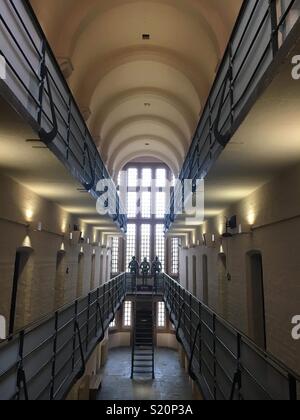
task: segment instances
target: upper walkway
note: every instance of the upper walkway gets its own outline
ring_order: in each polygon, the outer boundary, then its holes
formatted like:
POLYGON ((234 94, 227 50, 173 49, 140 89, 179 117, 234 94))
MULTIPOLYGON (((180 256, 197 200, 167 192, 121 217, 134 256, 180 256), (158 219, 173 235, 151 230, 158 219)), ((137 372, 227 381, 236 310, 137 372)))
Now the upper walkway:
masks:
MULTIPOLYGON (((96 201, 106 190, 97 190, 97 185, 100 180, 106 180, 110 194, 110 198, 107 207, 110 216, 120 229, 126 232, 126 216, 119 199, 116 187, 101 157, 90 132, 52 51, 37 19, 28 1, 0 1, 0 50, 2 70, 0 81, 0 94, 5 101, 18 112, 29 125, 38 138, 28 139, 29 146, 38 144, 39 139, 53 153, 64 166, 68 172, 81 186, 82 192, 89 192, 96 201)), ((11 136, 15 138, 20 134, 20 130, 16 131, 17 116, 13 127, 8 127, 11 136)), ((1 109, 7 122, 9 118, 6 114, 6 110, 1 100, 1 109)), ((46 176, 53 177, 54 173, 40 175, 40 181, 46 176)), ((19 141, 21 147, 25 139, 21 137, 19 141)), ((31 149, 32 158, 34 158, 33 150, 31 149)), ((5 148, 11 147, 6 143, 5 148)))
MULTIPOLYGON (((244 1, 244 2, 228 45, 203 111, 191 145, 179 177, 179 182, 171 196, 171 211, 166 217, 166 229, 168 230, 181 212, 183 206, 182 187, 184 180, 192 180, 194 191, 196 190, 196 181, 207 177, 225 149, 260 97, 278 74, 278 70, 284 60, 288 59, 291 48, 299 39, 299 2, 295 0, 289 0, 282 2, 275 0, 268 1, 254 0, 244 1)), ((227 160, 227 172, 235 165, 227 160)), ((273 101, 280 92, 276 86, 273 101)), ((226 173, 221 172, 218 179, 220 185, 220 177, 226 177, 226 173)), ((245 131, 242 136, 243 141, 245 144, 245 131)), ((206 207, 210 204, 206 198, 206 207)), ((243 143, 239 138, 237 144, 243 143)), ((239 171, 237 167, 235 174, 239 171)))

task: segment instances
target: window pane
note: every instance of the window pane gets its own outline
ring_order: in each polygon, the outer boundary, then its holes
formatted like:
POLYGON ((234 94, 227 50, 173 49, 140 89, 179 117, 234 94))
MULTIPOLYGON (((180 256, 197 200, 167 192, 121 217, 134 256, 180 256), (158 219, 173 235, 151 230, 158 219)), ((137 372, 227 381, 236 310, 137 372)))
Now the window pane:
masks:
POLYGON ((158 327, 161 328, 165 328, 166 326, 166 312, 165 303, 163 302, 159 302, 158 305, 158 312, 157 310, 158 316, 158 327))
POLYGON ((141 196, 141 212, 142 218, 151 218, 151 193, 149 192, 143 192, 141 196))
POLYGON ((135 168, 131 168, 129 169, 128 170, 128 187, 137 187, 138 185, 138 170, 135 168))
POLYGON ((161 168, 156 170, 156 186, 160 188, 166 187, 166 169, 161 168))
POLYGON ((142 187, 146 187, 147 188, 151 187, 152 181, 152 170, 150 168, 146 168, 142 170, 142 187))
POLYGON ((118 237, 114 237, 112 241, 112 272, 113 274, 117 274, 119 271, 119 239, 118 237))
POLYGON ((116 319, 114 319, 111 323, 109 327, 110 328, 116 328, 116 319))
POLYGON ((136 256, 136 225, 132 224, 129 224, 127 228, 127 237, 126 256, 126 270, 129 272, 128 266, 133 256, 136 256))
POLYGON ((157 192, 156 195, 156 209, 155 214, 156 218, 160 218, 161 219, 165 217, 166 209, 166 193, 164 192, 157 192))
POLYGON ((164 225, 158 225, 156 226, 155 245, 155 252, 157 257, 159 258, 162 265, 162 269, 164 272, 165 268, 165 240, 164 225))
POLYGON ((126 301, 124 305, 124 327, 131 327, 132 323, 132 302, 130 301, 126 301))
POLYGON ((172 238, 171 254, 172 262, 172 274, 178 275, 179 273, 179 239, 177 238, 172 238))
POLYGON ((135 192, 128 192, 128 218, 136 218, 137 214, 137 193, 135 192))
POLYGON ((151 226, 149 225, 142 225, 141 228, 141 259, 147 258, 148 262, 150 261, 150 246, 151 230, 151 226))

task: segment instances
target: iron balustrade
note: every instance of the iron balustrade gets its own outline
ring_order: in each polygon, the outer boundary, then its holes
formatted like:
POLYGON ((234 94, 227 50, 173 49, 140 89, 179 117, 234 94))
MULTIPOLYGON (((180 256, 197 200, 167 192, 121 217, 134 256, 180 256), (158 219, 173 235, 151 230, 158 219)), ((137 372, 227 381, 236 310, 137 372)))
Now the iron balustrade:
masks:
POLYGON ((110 191, 109 199, 106 203, 114 220, 122 229, 126 230, 126 214, 120 202, 116 187, 109 174, 101 158, 97 148, 67 83, 28 0, 1 0, 0 5, 0 55, 4 57, 6 65, 6 78, 0 80, 0 94, 27 120, 43 142, 69 170, 74 178, 83 185, 83 191, 89 191, 95 199, 107 191, 97 191, 97 182, 104 179, 108 180, 110 191))
POLYGON ((189 360, 189 372, 191 376, 199 385, 203 391, 206 399, 213 400, 298 400, 300 395, 300 377, 278 361, 270 354, 259 349, 251 340, 241 333, 193 296, 171 277, 164 275, 164 299, 172 321, 175 326, 177 338, 182 344, 189 360))
POLYGON ((167 231, 175 220, 177 212, 181 213, 183 206, 183 183, 185 179, 193 180, 193 185, 195 190, 197 179, 204 179, 236 131, 247 112, 250 108, 260 83, 267 72, 288 35, 284 30, 291 17, 296 2, 300 14, 299 0, 287 0, 281 3, 281 13, 279 9, 277 0, 245 0, 241 10, 234 29, 203 111, 189 150, 179 176, 179 181, 171 194, 170 207, 170 214, 166 215, 165 223, 167 231))
MULTIPOLYGON (((124 273, 92 292, 87 296, 60 310, 38 323, 10 337, 0 345, 0 400, 61 400, 65 398, 75 382, 83 376, 87 362, 97 346, 105 337, 105 333, 127 295, 136 294, 136 287, 132 285, 132 277, 124 273)), ((164 273, 159 279, 158 287, 153 287, 153 293, 163 297, 175 328, 178 341, 182 344, 189 361, 189 374, 200 386, 206 399, 219 400, 298 400, 300 395, 300 377, 268 353, 261 350, 254 343, 193 296, 177 282, 164 273)))
POLYGON ((49 316, 38 324, 31 326, 9 338, 0 345, 0 400, 61 400, 65 398, 74 383, 84 375, 86 362, 90 357, 96 347, 105 338, 105 333, 125 299, 126 293, 126 274, 121 274, 83 298, 49 316))

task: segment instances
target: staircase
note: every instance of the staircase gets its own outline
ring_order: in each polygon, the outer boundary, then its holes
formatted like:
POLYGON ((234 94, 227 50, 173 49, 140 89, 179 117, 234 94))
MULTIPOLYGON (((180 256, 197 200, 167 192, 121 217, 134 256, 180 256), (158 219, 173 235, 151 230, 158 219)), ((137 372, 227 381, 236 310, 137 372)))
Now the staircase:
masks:
POLYGON ((132 354, 132 367, 131 380, 135 377, 146 379, 150 378, 155 379, 154 356, 154 319, 153 300, 149 300, 150 297, 146 298, 136 295, 135 309, 134 332, 132 354))

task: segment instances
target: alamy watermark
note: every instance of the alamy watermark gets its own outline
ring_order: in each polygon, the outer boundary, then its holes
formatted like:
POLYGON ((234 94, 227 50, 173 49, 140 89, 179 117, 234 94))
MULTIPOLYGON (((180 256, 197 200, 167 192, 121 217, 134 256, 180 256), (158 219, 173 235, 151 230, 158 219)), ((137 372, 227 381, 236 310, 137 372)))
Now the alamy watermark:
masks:
POLYGON ((292 338, 297 341, 298 340, 300 340, 300 315, 296 315, 298 316, 294 316, 292 320, 292 325, 294 326, 292 330, 292 338))
POLYGON ((0 55, 0 79, 4 80, 5 78, 6 80, 6 61, 4 57, 5 56, 0 55))
POLYGON ((204 195, 205 191, 204 184, 204 180, 198 180, 195 182, 188 180, 171 182, 165 179, 162 188, 160 180, 154 180, 152 184, 151 191, 155 199, 145 202, 143 193, 150 193, 150 187, 143 187, 143 183, 137 181, 135 187, 129 187, 127 180, 127 176, 121 175, 121 181, 118 190, 118 198, 116 195, 115 186, 110 179, 104 179, 99 181, 96 189, 99 194, 96 207, 97 211, 100 215, 113 215, 117 214, 119 209, 119 214, 132 217, 132 211, 137 215, 143 212, 144 206, 147 205, 147 213, 160 218, 164 218, 164 216, 169 214, 180 215, 185 215, 188 222, 195 224, 204 222, 204 195), (171 194, 174 194, 174 200, 171 200, 171 194), (130 202, 131 198, 135 203, 130 202), (122 205, 118 206, 119 201, 122 205))
POLYGON ((293 80, 300 80, 300 55, 297 55, 292 58, 292 67, 293 65, 292 72, 292 76, 293 80))

